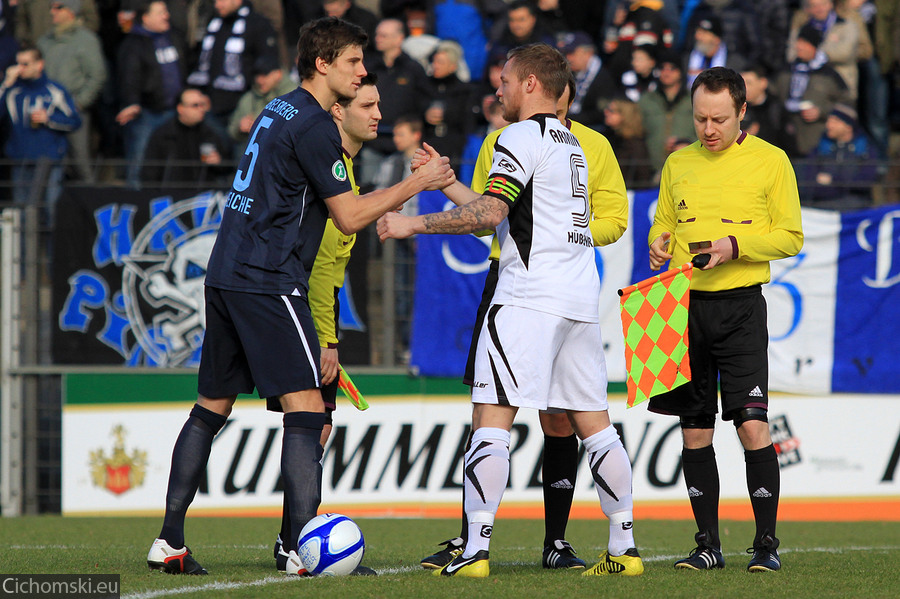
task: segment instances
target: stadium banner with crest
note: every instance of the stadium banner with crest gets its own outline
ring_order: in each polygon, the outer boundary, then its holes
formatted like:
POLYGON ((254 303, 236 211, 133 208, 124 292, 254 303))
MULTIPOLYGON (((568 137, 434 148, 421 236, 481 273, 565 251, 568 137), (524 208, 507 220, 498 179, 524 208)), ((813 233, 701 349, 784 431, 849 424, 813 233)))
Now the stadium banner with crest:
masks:
MULTIPOLYGON (((368 375, 357 380, 371 407, 363 413, 340 399, 323 463, 323 510, 354 515, 458 517, 463 461, 472 410, 462 383, 453 394, 424 392, 397 395, 384 376, 368 375)), ((162 372, 148 375, 66 374, 62 445, 62 511, 67 515, 143 513, 162 515, 173 444, 192 406, 188 398, 196 376, 162 372)), ((900 403, 895 396, 870 394, 802 396, 774 394, 768 421, 781 466, 781 517, 799 519, 871 518, 874 506, 861 503, 874 500, 893 504, 890 513, 879 508, 884 519, 900 519, 900 427, 875 424, 900 421, 900 403)), ((190 512, 196 514, 280 515, 283 489, 280 481, 281 417, 265 410, 261 400, 240 397, 226 426, 215 438, 207 469, 190 512)), ((633 462, 635 507, 643 517, 665 517, 671 513, 647 511, 654 506, 678 506, 680 518, 691 519, 681 476, 681 437, 677 419, 640 410, 626 410, 624 394, 613 394, 609 413, 633 462)), ((543 436, 535 410, 521 410, 512 429, 510 485, 505 494, 501 514, 542 518, 541 463, 543 436)), ((575 482, 576 517, 602 517, 593 481, 582 464, 575 482)), ((741 518, 751 518, 744 476, 722 477, 723 510, 741 509, 741 518)), ((739 442, 726 436, 715 448, 722 462, 739 463, 743 458, 739 442)))
MULTIPOLYGON (((770 389, 793 393, 867 392, 876 393, 900 393, 900 378, 892 374, 900 360, 900 345, 891 341, 900 337, 900 318, 896 318, 896 306, 900 305, 900 236, 894 223, 900 221, 900 207, 894 206, 845 213, 803 208, 804 247, 797 256, 771 262, 771 282, 762 288, 768 305, 770 389)), ((417 330, 412 347, 411 363, 421 375, 461 376, 468 347, 464 332, 472 329, 484 274, 488 267, 486 252, 467 262, 459 259, 472 243, 472 236, 419 236, 415 320, 427 324, 427 331, 417 330)), ((647 238, 654 214, 658 194, 656 190, 631 192, 629 227, 621 239, 612 245, 594 250, 601 281, 599 308, 610 381, 626 381, 624 339, 621 328, 616 290, 658 274, 649 269, 647 238)), ((443 202, 434 202, 431 212, 446 208, 443 202)))
MULTIPOLYGON (((114 365, 164 367, 198 367, 204 328, 204 281, 207 261, 214 242, 226 196, 224 192, 212 190, 158 193, 114 188, 69 188, 58 203, 53 251, 53 303, 58 325, 53 334, 53 359, 58 364, 114 365)), ((342 335, 341 358, 344 364, 367 364, 370 358, 367 321, 366 232, 355 246, 340 299, 342 335)))

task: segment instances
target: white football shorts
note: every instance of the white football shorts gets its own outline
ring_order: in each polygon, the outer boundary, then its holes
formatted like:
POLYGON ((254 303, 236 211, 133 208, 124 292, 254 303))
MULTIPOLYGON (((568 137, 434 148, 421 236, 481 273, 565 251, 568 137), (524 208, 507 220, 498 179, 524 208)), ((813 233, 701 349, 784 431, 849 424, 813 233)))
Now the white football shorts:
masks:
POLYGON ((473 403, 505 405, 543 410, 600 411, 607 410, 607 372, 599 323, 582 322, 522 307, 495 304, 491 306, 484 320, 478 342, 472 398, 473 403))

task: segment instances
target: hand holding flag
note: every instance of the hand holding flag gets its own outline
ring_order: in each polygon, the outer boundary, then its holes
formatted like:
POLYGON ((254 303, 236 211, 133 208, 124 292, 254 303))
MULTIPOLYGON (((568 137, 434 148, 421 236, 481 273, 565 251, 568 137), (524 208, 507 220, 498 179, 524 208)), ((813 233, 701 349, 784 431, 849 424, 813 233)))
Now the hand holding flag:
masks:
POLYGON ((344 394, 358 410, 363 411, 369 408, 369 406, 365 399, 344 369, 342 365, 339 365, 339 376, 338 385, 344 394))

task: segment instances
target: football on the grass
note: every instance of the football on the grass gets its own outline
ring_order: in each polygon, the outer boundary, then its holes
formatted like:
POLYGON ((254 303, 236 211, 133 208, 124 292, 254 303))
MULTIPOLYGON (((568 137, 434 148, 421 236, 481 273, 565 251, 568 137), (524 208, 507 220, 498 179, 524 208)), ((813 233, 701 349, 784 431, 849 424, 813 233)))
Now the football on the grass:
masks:
POLYGON ((365 550, 365 544, 361 529, 349 518, 341 514, 328 513, 317 516, 308 522, 301 531, 298 543, 298 555, 308 573, 314 575, 339 576, 347 575, 354 571, 361 561, 365 550))

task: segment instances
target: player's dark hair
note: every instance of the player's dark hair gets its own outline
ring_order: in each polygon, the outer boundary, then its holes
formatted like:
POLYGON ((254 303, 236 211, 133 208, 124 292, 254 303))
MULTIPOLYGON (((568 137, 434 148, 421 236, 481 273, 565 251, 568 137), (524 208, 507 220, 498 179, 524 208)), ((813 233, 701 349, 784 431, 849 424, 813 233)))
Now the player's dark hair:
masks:
MULTIPOLYGON (((359 89, 365 86, 373 86, 377 85, 378 78, 376 73, 367 73, 360 81, 359 89)), ((346 108, 351 104, 354 98, 339 97, 337 101, 340 105, 346 108)))
POLYGON ((535 43, 513 48, 508 55, 508 59, 512 61, 510 69, 521 81, 533 73, 544 89, 554 100, 558 100, 566 86, 571 75, 571 70, 566 59, 559 51, 545 43, 535 43))
POLYGON ((327 63, 333 63, 343 50, 351 46, 358 46, 364 49, 368 42, 368 36, 363 28, 335 17, 324 17, 306 23, 300 29, 297 47, 298 54, 297 58, 298 72, 302 80, 313 76, 316 71, 316 59, 320 58, 327 63))
POLYGON ((746 86, 743 77, 737 72, 732 69, 725 67, 713 67, 700 73, 694 81, 691 88, 691 96, 692 100, 697 89, 702 86, 712 93, 718 93, 724 90, 728 91, 734 103, 736 114, 740 114, 741 109, 746 102, 746 86))

